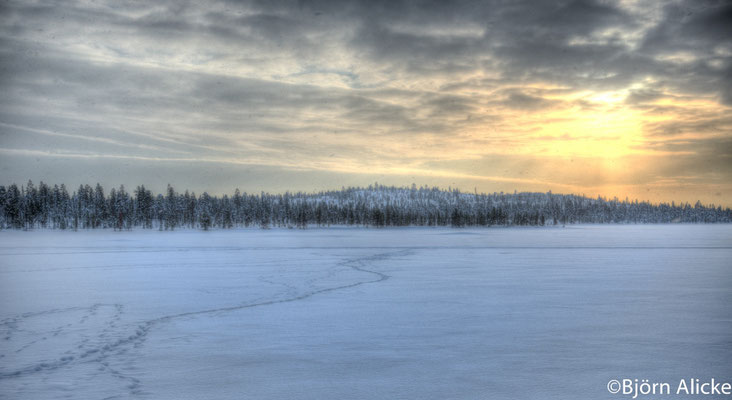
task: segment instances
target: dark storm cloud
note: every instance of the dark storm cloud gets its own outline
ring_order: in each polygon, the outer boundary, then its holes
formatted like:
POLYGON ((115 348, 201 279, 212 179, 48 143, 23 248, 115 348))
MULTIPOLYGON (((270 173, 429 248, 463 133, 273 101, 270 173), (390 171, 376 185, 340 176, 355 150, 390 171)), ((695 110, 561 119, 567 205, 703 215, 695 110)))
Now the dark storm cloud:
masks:
POLYGON ((632 19, 617 7, 592 1, 550 2, 441 2, 439 7, 417 2, 401 3, 388 7, 357 7, 365 16, 361 18, 354 17, 359 30, 350 43, 375 60, 406 74, 453 74, 474 71, 487 67, 497 67, 504 79, 519 81, 530 79, 547 78, 573 83, 579 77, 589 73, 591 79, 606 79, 607 75, 620 75, 619 64, 623 63, 625 69, 633 69, 635 65, 627 65, 631 57, 623 53, 626 49, 615 41, 598 45, 573 45, 569 43, 571 39, 588 35, 611 26, 623 29, 633 25, 632 19))
POLYGON ((665 6, 663 20, 649 31, 644 38, 641 50, 646 52, 659 53, 675 50, 689 50, 695 52, 709 52, 714 50, 709 44, 729 44, 732 40, 732 4, 725 1, 687 0, 679 2, 670 2, 665 6))
MULTIPOLYGON (((321 52, 324 42, 333 41, 353 49, 361 56, 393 72, 406 75, 453 74, 478 70, 488 63, 506 79, 521 81, 543 79, 565 84, 606 87, 622 87, 638 77, 656 75, 668 80, 693 81, 693 87, 716 73, 694 65, 694 71, 682 70, 647 56, 666 51, 708 49, 729 42, 729 5, 714 3, 693 6, 683 4, 666 6, 663 20, 646 34, 641 47, 635 50, 619 37, 607 37, 592 43, 572 43, 576 39, 587 38, 606 29, 626 30, 639 26, 635 18, 616 3, 594 1, 510 2, 445 2, 369 1, 337 2, 302 1, 294 2, 211 3, 203 6, 192 3, 160 3, 151 10, 134 7, 92 9, 79 5, 9 5, 8 29, 30 29, 59 23, 70 28, 90 23, 119 29, 118 35, 127 34, 139 40, 165 43, 201 38, 225 43, 229 53, 222 54, 212 47, 210 57, 246 57, 246 52, 263 51, 258 57, 276 56, 281 52, 316 55, 321 52)), ((719 77, 729 73, 729 67, 719 77)))
POLYGON ((732 88, 732 3, 724 1, 681 1, 667 4, 664 8, 662 20, 647 32, 638 51, 657 57, 667 56, 683 52, 693 57, 693 61, 683 66, 670 66, 659 75, 669 86, 684 91, 694 93, 717 92, 722 100, 728 105, 732 104, 730 96, 732 88))

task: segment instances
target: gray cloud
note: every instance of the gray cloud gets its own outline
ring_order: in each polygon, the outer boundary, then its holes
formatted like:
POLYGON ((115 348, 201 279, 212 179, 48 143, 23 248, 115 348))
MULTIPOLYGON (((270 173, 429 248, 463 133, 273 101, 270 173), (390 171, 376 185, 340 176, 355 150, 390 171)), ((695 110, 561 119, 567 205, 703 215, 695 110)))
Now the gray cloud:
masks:
POLYGON ((536 110, 553 107, 558 102, 556 101, 550 100, 540 97, 530 95, 514 89, 515 90, 509 90, 506 99, 501 103, 511 108, 526 110, 536 110))
POLYGON ((271 165, 287 160, 280 168, 330 168, 332 153, 354 161, 358 165, 402 160, 407 166, 449 162, 448 152, 479 153, 476 143, 515 145, 532 127, 514 126, 505 112, 538 112, 566 108, 599 109, 590 99, 557 100, 589 91, 626 91, 625 104, 650 116, 673 115, 684 121, 646 122, 644 134, 653 142, 642 148, 681 151, 682 146, 657 140, 692 133, 700 143, 732 136, 727 120, 673 102, 688 99, 708 99, 723 108, 732 105, 732 7, 725 1, 676 1, 663 5, 655 19, 622 2, 597 0, 553 1, 300 1, 263 1, 157 2, 153 5, 136 2, 7 2, 0 5, 0 140, 2 149, 87 153, 177 159, 195 157, 271 165))

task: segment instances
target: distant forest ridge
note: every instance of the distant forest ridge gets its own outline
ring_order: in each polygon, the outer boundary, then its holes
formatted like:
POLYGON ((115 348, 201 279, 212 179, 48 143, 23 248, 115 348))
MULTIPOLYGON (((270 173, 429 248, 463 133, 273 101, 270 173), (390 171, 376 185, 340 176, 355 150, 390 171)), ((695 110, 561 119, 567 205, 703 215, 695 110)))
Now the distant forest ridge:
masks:
POLYGON ((584 223, 620 224, 639 223, 732 223, 732 210, 711 205, 644 202, 547 193, 480 194, 424 187, 391 187, 375 185, 314 193, 255 194, 241 193, 237 188, 233 195, 213 196, 205 192, 199 195, 192 192, 179 193, 170 185, 164 194, 155 194, 141 185, 129 193, 123 186, 106 191, 101 185, 82 185, 71 193, 63 184, 50 186, 42 182, 36 186, 30 181, 24 186, 0 186, 0 228, 7 229, 49 228, 54 229, 138 228, 168 230, 179 228, 195 228, 199 229, 249 227, 297 227, 343 225, 378 227, 393 226, 450 226, 454 227, 481 226, 549 225, 584 223))

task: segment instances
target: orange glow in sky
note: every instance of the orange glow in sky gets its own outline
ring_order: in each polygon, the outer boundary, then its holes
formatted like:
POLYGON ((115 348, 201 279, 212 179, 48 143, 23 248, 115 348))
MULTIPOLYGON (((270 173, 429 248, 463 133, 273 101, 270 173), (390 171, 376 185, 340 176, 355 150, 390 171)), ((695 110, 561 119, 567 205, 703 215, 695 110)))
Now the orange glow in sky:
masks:
POLYGON ((688 2, 588 1, 423 4, 402 2, 379 6, 366 2, 302 2, 298 5, 224 2, 150 7, 123 6, 102 2, 54 7, 10 1, 1 16, 0 179, 1 183, 33 181, 144 185, 160 191, 170 182, 180 189, 227 193, 238 187, 246 191, 318 190, 370 184, 450 186, 470 191, 549 191, 657 201, 700 201, 732 206, 732 38, 729 3, 688 2))

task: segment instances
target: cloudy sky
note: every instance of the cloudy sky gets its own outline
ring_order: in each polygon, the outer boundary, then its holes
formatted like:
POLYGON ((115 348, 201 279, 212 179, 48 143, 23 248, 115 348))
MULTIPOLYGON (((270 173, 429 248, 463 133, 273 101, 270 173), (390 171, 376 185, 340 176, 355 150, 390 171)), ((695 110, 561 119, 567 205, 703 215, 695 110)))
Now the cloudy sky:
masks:
POLYGON ((696 201, 732 205, 732 3, 721 1, 479 1, 453 2, 349 1, 175 2, 71 1, 10 1, 0 4, 0 184, 40 180, 71 185, 100 182, 107 186, 144 184, 161 191, 168 182, 178 188, 229 194, 236 186, 245 191, 317 190, 372 183, 452 186, 471 191, 548 191, 669 201, 696 201))

